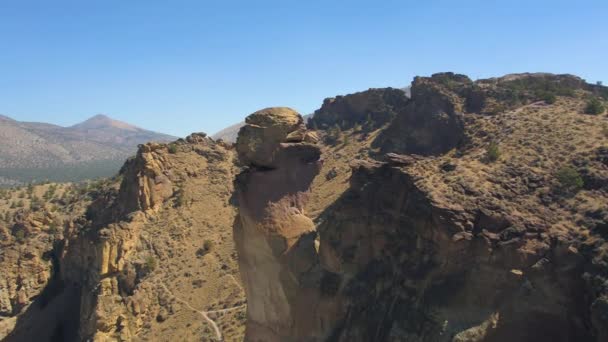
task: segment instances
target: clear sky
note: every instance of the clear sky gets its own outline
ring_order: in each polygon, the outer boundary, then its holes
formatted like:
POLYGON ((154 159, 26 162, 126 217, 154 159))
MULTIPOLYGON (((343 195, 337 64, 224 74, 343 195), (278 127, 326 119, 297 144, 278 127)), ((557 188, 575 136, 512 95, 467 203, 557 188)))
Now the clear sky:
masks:
POLYGON ((0 0, 0 113, 25 121, 39 121, 70 125, 100 113, 150 129, 181 136, 196 131, 211 133, 241 120, 249 113, 268 106, 290 106, 305 114, 318 108, 324 98, 374 87, 407 86, 415 75, 429 75, 443 70, 464 73, 475 79, 516 72, 535 71, 576 74, 591 82, 601 81, 608 84, 608 0, 545 0, 373 1, 285 0, 277 1, 83 0, 0 0))

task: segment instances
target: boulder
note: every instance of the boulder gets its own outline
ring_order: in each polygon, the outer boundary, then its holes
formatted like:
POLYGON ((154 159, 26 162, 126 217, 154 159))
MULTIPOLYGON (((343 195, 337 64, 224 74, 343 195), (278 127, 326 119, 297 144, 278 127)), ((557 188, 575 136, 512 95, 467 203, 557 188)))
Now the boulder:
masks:
POLYGON ((271 168, 275 168, 278 166, 275 159, 281 143, 287 143, 300 142, 304 141, 306 129, 301 115, 291 108, 283 107, 273 107, 260 110, 250 115, 246 119, 246 123, 240 130, 237 138, 236 149, 240 160, 243 165, 271 168))

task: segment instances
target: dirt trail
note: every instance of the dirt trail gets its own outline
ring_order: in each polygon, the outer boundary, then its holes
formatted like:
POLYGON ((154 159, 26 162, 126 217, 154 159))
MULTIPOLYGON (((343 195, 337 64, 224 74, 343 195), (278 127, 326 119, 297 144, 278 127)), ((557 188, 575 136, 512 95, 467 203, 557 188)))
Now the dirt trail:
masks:
POLYGON ((223 339, 222 334, 217 324, 213 320, 209 318, 207 313, 206 311, 198 310, 190 305, 188 302, 176 296, 168 289, 164 283, 160 283, 160 286, 179 302, 185 305, 190 309, 200 314, 212 327, 218 340, 219 341, 223 341, 223 339))
MULTIPOLYGON (((191 310, 196 312, 202 316, 212 327, 215 333, 216 337, 218 341, 223 341, 223 337, 220 329, 215 321, 209 317, 209 314, 219 314, 227 312, 244 308, 248 304, 244 304, 237 306, 229 308, 216 310, 207 311, 199 310, 193 307, 186 301, 174 295, 172 291, 170 291, 164 283, 160 282, 160 286, 174 298, 179 302, 183 304, 191 310)), ((237 280, 231 274, 230 276, 235 282, 238 287, 243 290, 237 280)))

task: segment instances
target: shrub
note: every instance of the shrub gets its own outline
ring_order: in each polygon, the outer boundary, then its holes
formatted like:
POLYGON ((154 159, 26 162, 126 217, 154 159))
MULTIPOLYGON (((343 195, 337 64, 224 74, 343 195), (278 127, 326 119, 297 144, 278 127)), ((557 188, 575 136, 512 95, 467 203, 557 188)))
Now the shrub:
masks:
POLYGON ((342 145, 345 146, 349 145, 350 143, 350 138, 348 134, 345 134, 342 139, 342 145))
POLYGON ((41 210, 44 204, 38 197, 34 196, 33 196, 30 203, 30 210, 34 211, 38 211, 41 210))
POLYGON ((206 239, 203 244, 203 248, 205 248, 205 250, 210 251, 213 247, 214 244, 212 240, 206 239))
POLYGON ((576 192, 582 188, 584 184, 583 180, 581 176, 577 170, 570 166, 565 166, 558 170, 556 174, 556 178, 560 185, 561 189, 567 192, 576 192))
POLYGON ((342 132, 340 126, 336 124, 336 125, 329 129, 325 137, 325 140, 326 144, 334 146, 336 144, 340 141, 342 136, 342 132))
POLYGON ((156 260, 152 255, 150 255, 146 257, 145 262, 145 266, 147 271, 149 272, 153 272, 156 268, 157 265, 156 260))
POLYGON ((207 254, 212 250, 214 246, 214 242, 212 240, 208 239, 206 240, 205 240, 202 247, 197 250, 196 255, 199 257, 201 257, 207 254))
POLYGON ((545 92, 540 94, 540 98, 546 103, 549 104, 553 104, 555 103, 557 99, 554 93, 550 92, 545 92))
POLYGON ((494 142, 491 142, 486 149, 486 158, 489 162, 493 162, 497 161, 500 157, 500 152, 498 144, 494 142))
POLYGON ((605 109, 603 104, 602 103, 598 98, 594 97, 588 101, 586 106, 585 108, 585 112, 586 114, 597 115, 603 113, 605 109))
POLYGON ((177 145, 173 143, 172 143, 168 145, 168 152, 172 154, 178 153, 177 152, 177 145))
POLYGON ((49 234, 54 234, 58 232, 59 231, 59 227, 55 222, 51 222, 48 230, 49 234))
POLYGON ((25 234, 24 230, 20 229, 14 232, 14 236, 17 242, 21 243, 24 242, 25 238, 25 234))
POLYGON ((175 194, 175 198, 174 207, 177 208, 182 206, 186 204, 186 201, 183 189, 178 189, 175 194))

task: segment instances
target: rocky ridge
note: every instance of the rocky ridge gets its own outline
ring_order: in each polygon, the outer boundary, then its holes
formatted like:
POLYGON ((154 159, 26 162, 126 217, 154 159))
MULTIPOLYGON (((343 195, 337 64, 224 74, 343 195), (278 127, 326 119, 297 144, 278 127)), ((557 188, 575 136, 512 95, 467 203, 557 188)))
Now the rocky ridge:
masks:
MULTIPOLYGON (((197 134, 170 144, 145 144, 123 168, 120 178, 83 193, 95 193, 63 226, 60 238, 45 239, 34 227, 21 247, 16 247, 14 230, 0 226, 0 234, 9 238, 2 251, 21 248, 20 257, 0 259, 5 265, 18 265, 29 277, 0 277, 0 289, 14 289, 0 296, 3 309, 0 331, 8 342, 38 339, 118 341, 156 340, 297 341, 604 341, 607 337, 607 269, 608 119, 605 114, 587 115, 585 108, 591 98, 608 99, 608 89, 569 75, 521 74, 474 81, 463 75, 443 73, 414 79, 410 99, 396 89, 375 89, 326 101, 307 128, 299 114, 290 108, 268 108, 249 115, 234 147, 197 134)), ((40 231, 48 230, 44 213, 33 214, 40 231)))
POLYGON ((87 207, 85 214, 65 224, 65 237, 49 251, 56 263, 53 268, 54 276, 42 285, 54 289, 47 300, 49 304, 41 308, 36 298, 15 317, 16 321, 5 341, 34 340, 50 336, 59 340, 125 341, 154 339, 169 340, 175 338, 183 340, 238 340, 242 334, 245 305, 244 296, 236 275, 236 263, 230 231, 235 212, 229 204, 233 174, 232 150, 227 146, 217 144, 203 134, 193 134, 186 139, 170 144, 151 143, 140 146, 137 156, 127 162, 121 172, 121 180, 112 186, 102 188, 100 195, 87 207), (53 318, 57 311, 51 308, 63 308, 60 320, 53 318), (45 329, 30 329, 39 325, 45 329))
MULTIPOLYGON (((586 98, 603 95, 605 91, 570 75, 525 74, 472 82, 465 76, 447 73, 414 80, 411 98, 385 129, 374 131, 363 128, 364 121, 345 125, 336 142, 323 148, 325 163, 311 187, 302 186, 300 193, 311 193, 313 214, 317 230, 309 230, 290 246, 310 246, 318 233, 319 251, 306 248, 304 273, 294 263, 281 266, 278 274, 297 274, 267 285, 290 288, 280 300, 249 291, 250 309, 256 312, 282 312, 281 319, 263 321, 251 314, 246 341, 315 340, 364 341, 372 340, 441 341, 602 341, 606 336, 604 275, 606 204, 605 171, 606 117, 583 115, 586 98), (583 188, 572 189, 564 183, 561 170, 571 168, 583 178, 583 188), (308 302, 308 317, 299 317, 299 302, 308 302), (363 158, 354 164, 348 160, 352 154, 363 158), (295 279, 297 285, 285 286, 285 279, 295 279), (351 163, 352 176, 344 167, 351 163), (492 154, 491 144, 500 152, 492 154), (545 92, 556 96, 555 102, 545 92), (333 195, 323 188, 333 188, 333 195)), ((282 217, 293 210, 263 200, 257 212, 239 201, 247 216, 282 217)), ((245 276, 254 266, 248 261, 262 258, 236 242, 246 289, 257 282, 245 276)), ((270 217, 249 226, 264 230, 277 224, 270 217)), ((273 200, 294 196, 288 192, 273 200)), ((253 182, 244 182, 248 193, 253 182)), ((280 163, 269 172, 279 172, 280 163)), ((276 241, 289 238, 285 236, 272 238, 276 241)), ((282 260, 280 252, 272 260, 282 260)))

